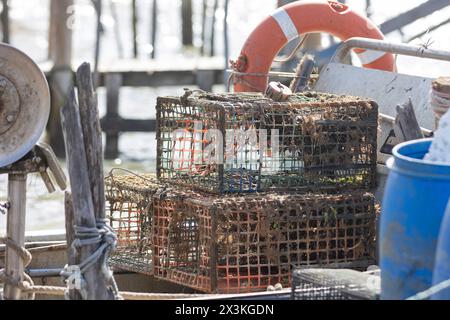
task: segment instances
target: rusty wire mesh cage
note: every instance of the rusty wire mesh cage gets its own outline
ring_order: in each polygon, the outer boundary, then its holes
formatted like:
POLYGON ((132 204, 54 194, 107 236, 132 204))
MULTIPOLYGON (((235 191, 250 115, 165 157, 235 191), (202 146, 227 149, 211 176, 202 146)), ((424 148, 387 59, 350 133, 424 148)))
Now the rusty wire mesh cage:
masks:
POLYGON ((357 189, 374 187, 376 170, 377 130, 378 108, 375 102, 354 97, 308 92, 294 95, 286 102, 275 102, 258 93, 216 94, 187 91, 184 97, 160 97, 157 101, 157 173, 159 178, 199 190, 217 193, 230 192, 248 192, 278 190, 308 190, 353 188, 357 189))
POLYGON ((207 196, 185 191, 168 191, 154 196, 153 244, 154 252, 154 276, 161 278, 206 292, 227 293, 249 292, 266 290, 267 286, 280 283, 284 286, 290 286, 292 266, 312 265, 334 267, 365 268, 374 262, 375 250, 375 224, 377 213, 373 194, 359 192, 334 195, 314 194, 276 194, 272 193, 250 194, 239 196, 207 196))
POLYGON ((105 194, 107 202, 107 217, 111 226, 116 234, 118 239, 116 251, 110 257, 110 265, 115 268, 147 274, 153 274, 152 265, 151 231, 152 211, 152 205, 153 195, 164 186, 158 183, 154 174, 149 174, 139 175, 129 172, 126 174, 115 174, 112 172, 105 179, 105 194))
POLYGON ((293 271, 293 275, 291 297, 294 300, 374 300, 379 299, 380 287, 379 275, 375 275, 369 272, 363 272, 346 269, 337 270, 331 269, 306 269, 298 268, 293 271))

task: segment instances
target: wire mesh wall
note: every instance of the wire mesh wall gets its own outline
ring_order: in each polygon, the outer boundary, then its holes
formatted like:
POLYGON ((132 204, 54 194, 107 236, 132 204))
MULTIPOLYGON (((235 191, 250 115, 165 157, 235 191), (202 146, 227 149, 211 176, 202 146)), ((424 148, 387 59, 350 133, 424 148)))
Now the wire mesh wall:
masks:
POLYGON ((115 268, 147 274, 153 274, 152 265, 151 226, 153 209, 152 208, 152 198, 155 193, 163 187, 157 181, 154 174, 137 175, 132 173, 119 175, 111 173, 105 180, 105 194, 107 202, 107 217, 111 226, 115 232, 118 238, 116 251, 110 257, 110 265, 115 268))
POLYGON ((280 283, 284 286, 290 286, 292 266, 312 265, 334 267, 365 268, 375 261, 375 221, 378 214, 373 194, 359 192, 334 195, 314 194, 283 194, 267 193, 238 196, 207 196, 185 191, 167 191, 154 197, 153 243, 154 253, 154 276, 161 278, 206 292, 235 293, 266 290, 267 286, 280 283))
POLYGON ((309 92, 294 95, 286 102, 275 102, 257 93, 219 94, 188 92, 182 97, 159 97, 157 103, 157 174, 159 178, 198 190, 217 193, 230 192, 249 192, 277 190, 336 190, 344 187, 356 189, 375 187, 378 107, 375 102, 354 97, 309 92))
POLYGON ((346 269, 335 270, 333 269, 302 269, 300 268, 293 271, 292 292, 291 296, 293 300, 375 300, 379 298, 380 290, 380 286, 379 275, 374 275, 369 273, 346 269))

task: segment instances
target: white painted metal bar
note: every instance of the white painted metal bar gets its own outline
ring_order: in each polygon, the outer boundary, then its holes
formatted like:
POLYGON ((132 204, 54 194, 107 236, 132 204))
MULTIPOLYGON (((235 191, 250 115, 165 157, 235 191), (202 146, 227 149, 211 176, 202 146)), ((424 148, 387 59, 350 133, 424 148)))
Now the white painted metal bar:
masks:
POLYGON ((382 40, 371 39, 358 37, 354 37, 343 42, 337 49, 335 54, 331 60, 332 63, 344 63, 345 57, 349 54, 351 49, 357 48, 361 49, 385 52, 409 56, 413 56, 421 58, 438 59, 436 60, 450 61, 450 52, 442 50, 437 50, 425 48, 424 46, 419 46, 401 43, 395 43, 382 40))

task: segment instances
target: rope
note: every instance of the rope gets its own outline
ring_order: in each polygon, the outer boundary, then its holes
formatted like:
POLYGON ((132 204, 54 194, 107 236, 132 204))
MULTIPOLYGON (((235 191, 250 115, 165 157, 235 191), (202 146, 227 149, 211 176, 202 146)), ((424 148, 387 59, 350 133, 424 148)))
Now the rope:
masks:
MULTIPOLYGON (((34 285, 34 284, 30 276, 25 273, 18 279, 7 274, 6 275, 5 269, 0 269, 0 281, 1 281, 14 287, 18 288, 22 291, 26 291, 34 285), (20 280, 21 277, 24 280, 20 280)), ((0 243, 5 245, 6 247, 14 250, 19 256, 23 261, 24 269, 29 265, 32 259, 31 253, 26 249, 13 240, 7 237, 0 237, 0 243)), ((31 294, 27 299, 34 299, 34 294, 31 294)))
POLYGON ((445 289, 450 288, 450 279, 446 279, 448 280, 443 281, 436 285, 435 285, 424 291, 420 292, 415 295, 408 298, 406 299, 409 300, 425 300, 445 289))
MULTIPOLYGON (((125 300, 168 300, 181 299, 202 297, 209 296, 214 296, 216 295, 196 294, 178 294, 150 293, 140 293, 136 292, 120 291, 120 296, 125 300)), ((57 296, 66 296, 66 287, 35 285, 24 290, 24 291, 28 292, 32 292, 35 294, 57 296)))
MULTIPOLYGON (((97 228, 91 228, 77 227, 75 231, 78 238, 72 244, 72 249, 77 250, 82 246, 105 242, 91 256, 78 266, 66 266, 62 274, 72 280, 71 284, 78 284, 71 288, 69 284, 69 289, 76 289, 81 287, 86 284, 82 278, 82 273, 92 266, 99 257, 103 256, 102 267, 103 273, 113 289, 115 299, 136 300, 168 300, 201 297, 206 296, 199 294, 165 294, 143 293, 119 291, 111 272, 105 263, 110 252, 115 244, 115 236, 111 229, 105 225, 105 221, 102 220, 97 222, 97 228)), ((20 289, 25 294, 27 294, 27 299, 33 300, 36 294, 68 297, 68 287, 35 285, 31 278, 28 274, 23 273, 23 282, 5 274, 5 269, 0 269, 0 281, 20 289)), ((14 241, 5 237, 0 237, 0 243, 16 251, 23 260, 25 270, 31 261, 32 256, 28 250, 20 246, 14 241)), ((82 298, 86 298, 88 294, 81 289, 80 291, 82 298)))
POLYGON ((108 284, 114 295, 114 299, 118 300, 122 299, 112 273, 108 265, 108 259, 109 255, 116 247, 117 237, 111 227, 107 225, 107 219, 97 219, 95 228, 74 226, 75 240, 71 243, 71 248, 76 254, 81 247, 92 245, 101 244, 91 255, 78 265, 66 265, 60 275, 65 277, 67 285, 66 296, 68 300, 69 290, 78 290, 83 300, 88 299, 87 283, 82 275, 101 258, 101 273, 108 284))
POLYGON ((434 111, 438 117, 440 119, 442 115, 446 113, 450 108, 450 94, 441 92, 438 91, 433 89, 431 95, 431 101, 432 107, 434 111))

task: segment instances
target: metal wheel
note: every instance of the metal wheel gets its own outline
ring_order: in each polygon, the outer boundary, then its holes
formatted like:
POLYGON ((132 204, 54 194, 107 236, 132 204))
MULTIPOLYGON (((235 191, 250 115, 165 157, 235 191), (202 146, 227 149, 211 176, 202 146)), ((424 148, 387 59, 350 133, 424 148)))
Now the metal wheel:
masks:
POLYGON ((18 160, 28 153, 38 141, 44 131, 48 120, 50 109, 50 95, 48 85, 45 76, 33 60, 21 51, 6 44, 0 44, 0 167, 6 166, 18 160))

